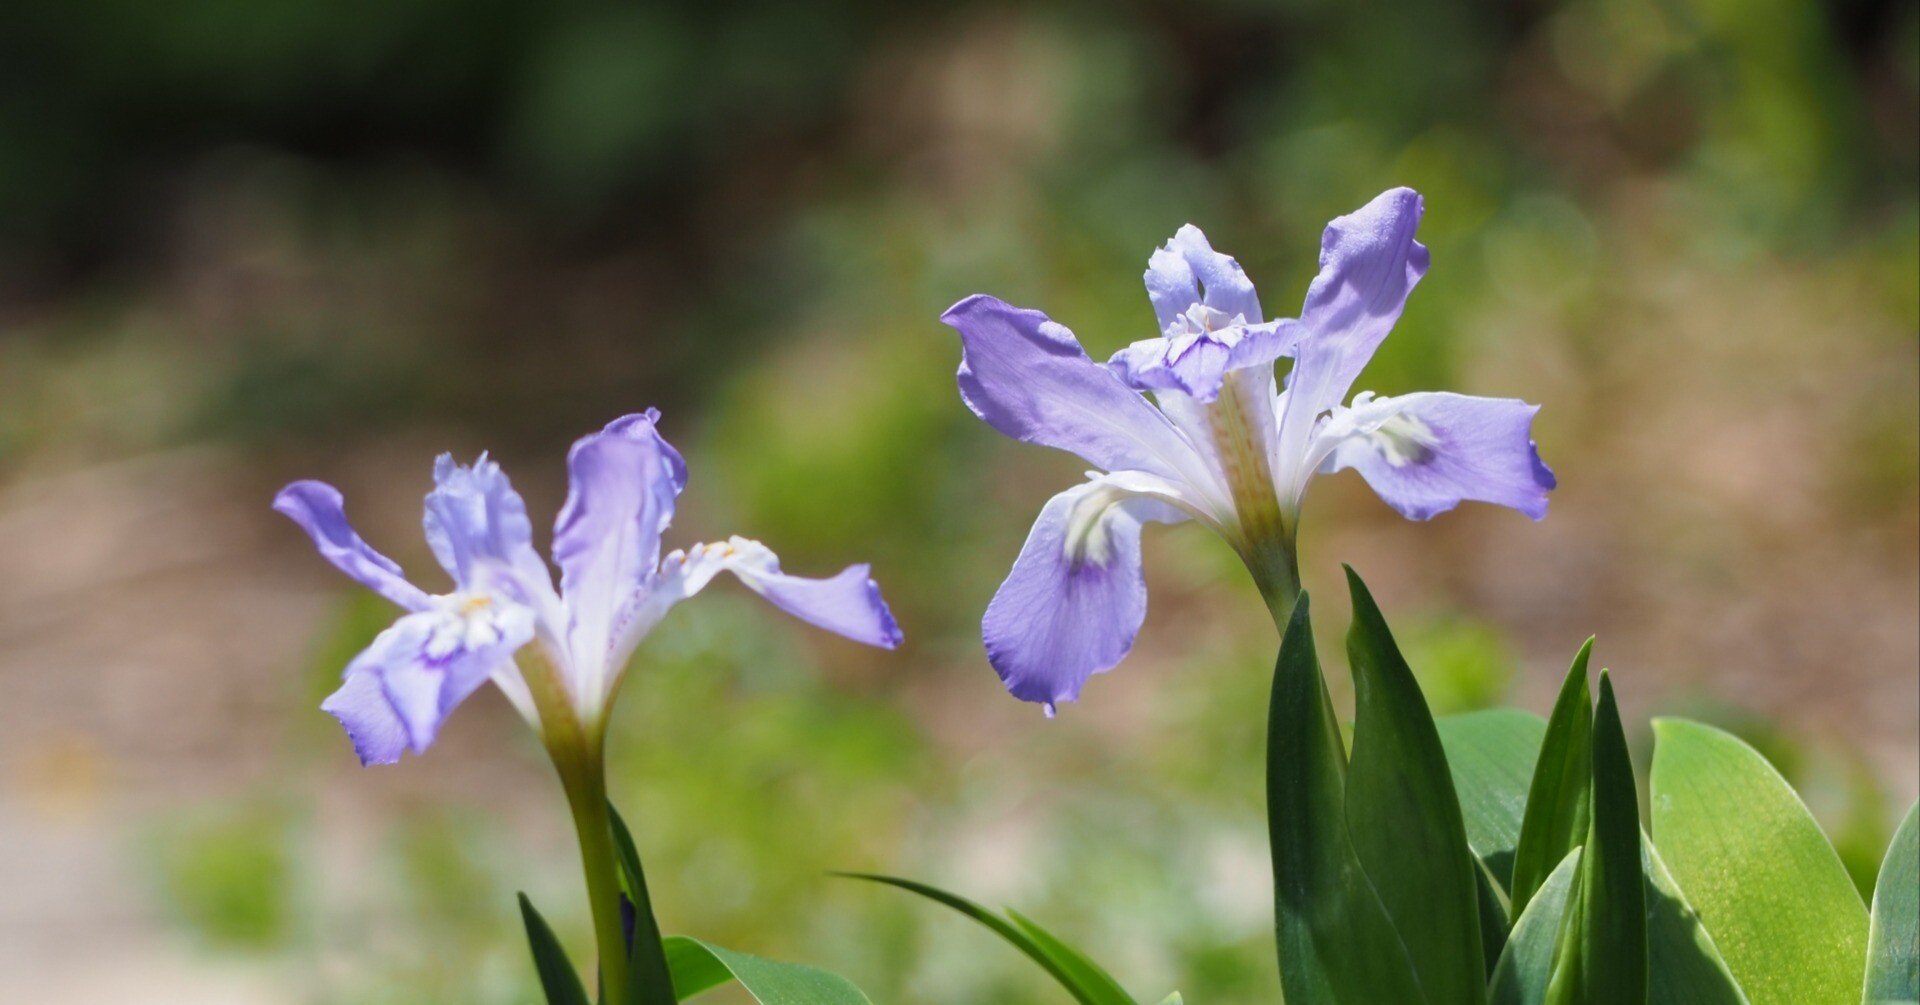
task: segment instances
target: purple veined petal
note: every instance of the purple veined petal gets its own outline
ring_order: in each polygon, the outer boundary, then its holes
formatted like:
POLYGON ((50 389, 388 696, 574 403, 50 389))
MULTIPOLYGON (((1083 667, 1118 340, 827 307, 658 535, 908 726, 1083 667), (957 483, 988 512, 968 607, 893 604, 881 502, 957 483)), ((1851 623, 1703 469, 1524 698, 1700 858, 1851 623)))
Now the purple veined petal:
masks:
POLYGON ((546 565, 532 546, 532 527, 524 503, 498 464, 482 454, 471 467, 457 464, 449 454, 437 457, 434 472, 436 487, 426 495, 423 524, 427 540, 437 559, 460 588, 467 589, 476 581, 478 567, 484 562, 501 562, 511 568, 523 586, 534 587, 544 580, 546 593, 552 594, 551 578, 546 565))
POLYGON ((788 575, 781 570, 777 556, 761 542, 736 536, 725 542, 699 545, 669 557, 663 572, 661 593, 673 593, 673 601, 697 594, 720 571, 732 572, 744 585, 795 618, 861 643, 891 650, 903 642, 903 635, 866 564, 852 565, 829 578, 815 579, 788 575))
MULTIPOLYGON (((676 498, 686 480, 685 462, 656 432, 657 411, 620 418, 600 432, 577 440, 568 455, 569 492, 555 525, 552 554, 561 571, 562 592, 568 614, 567 643, 575 664, 585 672, 600 675, 616 642, 611 635, 620 612, 649 586, 659 563, 661 534, 672 519, 676 498)), ((583 683, 590 691, 597 682, 583 683)))
POLYGON ((502 604, 484 597, 456 595, 436 600, 433 608, 401 617, 347 666, 342 687, 322 703, 322 709, 335 716, 347 731, 363 764, 393 763, 405 749, 420 754, 432 744, 441 723, 451 710, 488 680, 499 665, 533 636, 533 612, 517 605, 502 604))
POLYGON ((352 528, 344 513, 343 496, 333 486, 317 481, 299 481, 286 486, 275 498, 273 508, 291 519, 309 534, 322 557, 348 575, 385 598, 410 611, 424 609, 429 603, 427 594, 406 580, 399 566, 364 542, 352 528))
POLYGON ((1166 502, 1130 493, 1105 479, 1096 479, 1055 495, 1043 508, 1011 570, 985 611, 981 631, 990 662, 1014 697, 1044 704, 1050 715, 1058 702, 1076 700, 1088 677, 1117 665, 1129 652, 1145 616, 1147 599, 1140 552, 1140 532, 1144 521, 1171 523, 1186 519, 1186 514, 1166 502))
POLYGON ((1231 318, 1238 316, 1243 323, 1256 324, 1264 320, 1253 284, 1236 260, 1213 249, 1202 231, 1192 224, 1186 224, 1163 246, 1151 255, 1143 279, 1163 332, 1175 325, 1191 306, 1201 303, 1231 318))
POLYGON ((1141 469, 1164 477, 1205 484, 1207 476, 1192 447, 1145 398, 1122 383, 1109 369, 1089 359, 1071 332, 1038 311, 1017 308, 989 296, 975 294, 954 305, 940 319, 960 333, 965 348, 957 379, 963 399, 980 418, 1011 438, 1070 451, 1103 470, 1141 469))
POLYGON ((1285 320, 1254 325, 1232 326, 1212 331, 1183 331, 1170 336, 1138 341, 1116 352, 1107 365, 1125 384, 1139 391, 1178 392, 1205 404, 1214 401, 1230 372, 1253 367, 1270 367, 1274 361, 1293 352, 1303 329, 1295 321, 1285 320))
POLYGON ((1538 407, 1516 399, 1487 398, 1432 391, 1376 400, 1361 394, 1349 413, 1328 421, 1326 434, 1333 437, 1323 469, 1331 472, 1353 467, 1391 507, 1410 519, 1423 520, 1456 507, 1461 501, 1480 501, 1511 507, 1538 521, 1546 515, 1549 492, 1557 485, 1553 473, 1540 459, 1530 428, 1538 407))
POLYGON ((1338 405, 1402 313, 1407 297, 1430 265, 1427 248, 1414 239, 1423 211, 1423 199, 1410 188, 1396 188, 1383 193, 1358 210, 1329 223, 1323 234, 1319 273, 1309 287, 1299 321, 1304 329, 1287 382, 1286 404, 1281 421, 1283 449, 1300 450, 1310 432, 1315 416, 1338 405))

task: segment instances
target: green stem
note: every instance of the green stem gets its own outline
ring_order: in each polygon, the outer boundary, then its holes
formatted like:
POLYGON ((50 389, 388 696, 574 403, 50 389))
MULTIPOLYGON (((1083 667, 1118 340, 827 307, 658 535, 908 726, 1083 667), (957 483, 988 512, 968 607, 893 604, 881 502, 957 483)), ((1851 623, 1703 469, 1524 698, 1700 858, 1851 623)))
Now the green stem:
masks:
POLYGON ((1277 535, 1272 542, 1244 549, 1242 557, 1268 607, 1277 631, 1284 635, 1301 592, 1301 586, 1296 549, 1292 535, 1277 535))
POLYGON ((587 755, 578 759, 555 757, 555 762, 571 808, 578 837, 597 944, 602 1000, 609 1005, 631 1005, 628 950, 620 908, 620 873, 614 847, 606 793, 601 739, 594 737, 587 755))

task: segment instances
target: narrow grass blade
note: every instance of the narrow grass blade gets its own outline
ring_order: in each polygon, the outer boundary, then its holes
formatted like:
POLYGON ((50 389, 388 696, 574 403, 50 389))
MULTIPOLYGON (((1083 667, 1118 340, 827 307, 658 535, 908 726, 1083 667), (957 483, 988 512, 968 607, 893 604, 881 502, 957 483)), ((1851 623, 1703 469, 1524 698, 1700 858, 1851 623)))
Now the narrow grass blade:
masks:
POLYGON ((966 898, 917 881, 877 874, 843 873, 846 877, 884 884, 911 892, 948 907, 989 929, 1040 965, 1082 1005, 1135 1005, 1134 1001, 1101 969, 1076 950, 1071 949, 1049 934, 1017 916, 1011 921, 966 898))
POLYGON ((870 999, 854 985, 842 977, 814 967, 778 962, 724 948, 699 940, 676 936, 664 941, 663 956, 677 962, 676 980, 683 971, 688 988, 705 985, 685 993, 688 997, 725 982, 707 983, 716 974, 723 973, 735 980, 761 1005, 871 1005, 870 999))
POLYGON ((549 925, 522 892, 519 896, 519 903, 538 976, 548 1005, 588 1005, 589 1000, 577 973, 549 925))

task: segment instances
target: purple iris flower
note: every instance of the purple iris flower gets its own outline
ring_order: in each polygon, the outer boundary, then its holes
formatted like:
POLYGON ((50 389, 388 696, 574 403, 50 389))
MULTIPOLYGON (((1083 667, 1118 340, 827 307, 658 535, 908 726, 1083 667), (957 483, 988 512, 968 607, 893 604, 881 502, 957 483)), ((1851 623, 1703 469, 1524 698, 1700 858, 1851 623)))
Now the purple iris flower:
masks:
POLYGON ((626 416, 575 443, 568 456, 569 492, 555 526, 551 553, 561 575, 557 590, 547 564, 534 549, 527 509, 497 464, 482 456, 469 468, 442 454, 434 466, 435 488, 426 495, 424 526, 429 546, 455 584, 451 593, 431 594, 410 582, 395 563, 367 545, 348 524, 339 491, 317 481, 294 482, 279 493, 273 506, 308 531, 323 558, 407 612, 347 666, 342 686, 321 705, 344 725, 363 764, 392 763, 406 750, 423 753, 452 709, 490 679, 538 731, 544 715, 572 715, 575 724, 598 730, 636 646, 674 604, 697 593, 722 570, 797 618, 863 643, 893 649, 903 638, 866 565, 855 565, 826 580, 785 575, 773 552, 759 542, 739 537, 661 555, 661 539, 688 474, 682 458, 657 432, 657 411, 626 416), (524 672, 515 655, 537 655, 524 672))
POLYGON ((1219 533, 1240 553, 1282 624, 1298 588, 1294 541, 1303 493, 1316 473, 1355 469, 1391 507, 1410 519, 1425 520, 1470 499, 1505 505, 1540 520, 1555 482, 1530 439, 1535 406, 1521 401, 1427 392, 1391 397, 1346 393, 1402 312, 1407 296, 1428 268, 1428 250, 1414 238, 1424 203, 1415 191, 1399 187, 1327 225, 1319 266, 1298 319, 1265 320, 1253 286, 1234 259, 1213 250, 1199 229, 1186 225, 1150 257, 1144 279, 1161 334, 1121 349, 1104 367, 1089 358, 1071 331, 1041 313, 978 294, 953 305, 941 319, 960 332, 964 350, 958 378, 962 398, 979 417, 1012 438, 1073 452, 1099 470, 1046 503, 1011 571, 986 611, 982 631, 990 661, 1015 697, 1047 704, 1075 700, 1088 677, 1116 665, 1130 650, 1146 610, 1139 541, 1143 523, 1195 520, 1219 533), (1284 384, 1275 382, 1274 362, 1292 359, 1284 384))

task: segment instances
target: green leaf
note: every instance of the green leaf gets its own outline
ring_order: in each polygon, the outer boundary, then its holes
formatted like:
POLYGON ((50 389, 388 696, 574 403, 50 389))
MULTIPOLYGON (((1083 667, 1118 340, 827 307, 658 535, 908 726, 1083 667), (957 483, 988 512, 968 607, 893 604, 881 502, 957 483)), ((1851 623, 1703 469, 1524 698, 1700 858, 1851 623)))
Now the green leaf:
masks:
POLYGON ((1482 861, 1475 859, 1482 952, 1486 976, 1491 976, 1505 945, 1512 922, 1509 903, 1503 890, 1482 861))
POLYGON ((1870 1002, 1920 1000, 1920 826, 1916 822, 1919 803, 1908 812, 1895 835, 1881 867, 1874 893, 1865 982, 1865 1001, 1870 1002))
POLYGON ((877 874, 843 873, 846 877, 890 885, 919 895, 948 907, 989 929, 1039 964, 1082 1005, 1135 1005, 1134 1001, 1105 972, 1077 950, 1071 948, 1029 921, 1017 915, 1010 921, 963 897, 920 882, 877 874))
POLYGON ((1433 717, 1378 608, 1359 576, 1347 569, 1354 613, 1347 644, 1356 697, 1356 715, 1345 812, 1354 851, 1395 925, 1429 1002, 1476 1005, 1484 999, 1485 968, 1480 935, 1479 902, 1475 860, 1467 841, 1460 805, 1433 717))
POLYGON ((1679 719, 1657 719, 1654 724, 1657 742, 1651 778, 1653 836, 1676 882, 1696 909, 1732 973, 1754 1005, 1853 1005, 1860 1000, 1865 969, 1868 913, 1835 851, 1790 786, 1758 752, 1734 736, 1708 726, 1679 719))
POLYGON ((1589 823, 1571 908, 1565 922, 1547 1000, 1572 1005, 1637 1005, 1646 1001, 1648 981, 1647 919, 1637 794, 1630 757, 1609 676, 1603 671, 1600 676, 1600 695, 1593 721, 1589 823))
POLYGON ((1183 1005, 1183 998, 1179 992, 1174 992, 1161 1002, 1160 1005, 1183 1005))
POLYGON ((629 829, 618 812, 609 801, 608 808, 623 887, 633 912, 633 928, 630 938, 630 985, 633 999, 641 1005, 676 1005, 675 987, 668 961, 665 957, 657 921, 653 912, 637 849, 629 829))
POLYGON ((588 1005, 589 1000, 577 973, 550 927, 533 906, 525 894, 520 893, 519 903, 536 968, 548 1005, 588 1005))
POLYGON ((1647 999, 1651 1005, 1747 1005, 1747 1001, 1693 907, 1689 905, 1648 836, 1643 831, 1641 838, 1646 889, 1649 985, 1647 999))
POLYGON ((815 967, 777 962, 681 936, 664 939, 663 954, 672 964, 676 990, 686 987, 681 996, 690 997, 726 981, 710 982, 715 974, 724 973, 737 981, 760 1005, 871 1005, 870 999, 848 980, 815 967))
POLYGON ((1294 1002, 1425 1002, 1402 940, 1354 851, 1347 828, 1345 754, 1317 658, 1309 616, 1309 598, 1303 592, 1294 609, 1277 661, 1269 716, 1267 791, 1275 893, 1278 961, 1285 999, 1294 1002))
POLYGON ((1063 942, 1049 932, 1018 912, 1008 908, 1006 915, 1072 978, 1074 985, 1091 991, 1096 1001, 1113 1005, 1133 1005, 1133 1000, 1110 974, 1077 949, 1063 942))
POLYGON ((1469 844, 1505 895, 1510 888, 1515 852, 1520 836, 1530 782, 1546 730, 1545 719, 1518 709, 1494 709, 1444 716, 1436 721, 1459 801, 1469 844))
POLYGON ((1587 671, 1593 641, 1590 637, 1577 654, 1556 700, 1536 759, 1515 854, 1509 893, 1514 915, 1522 914, 1535 890, 1571 849, 1586 838, 1589 801, 1592 713, 1587 671))
POLYGON ((1555 953, 1577 873, 1581 851, 1577 848, 1568 853, 1548 875, 1516 922, 1490 982, 1489 999, 1491 1005, 1539 1005, 1544 1002, 1553 972, 1555 953))

